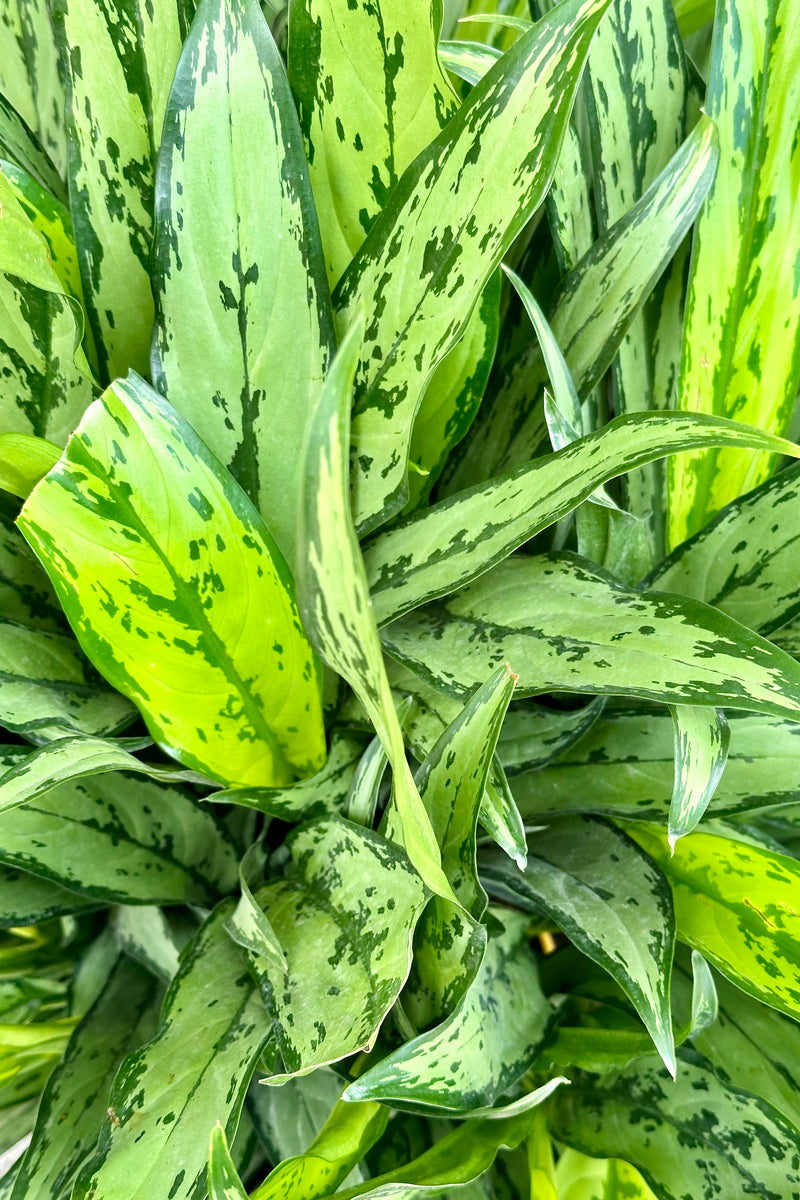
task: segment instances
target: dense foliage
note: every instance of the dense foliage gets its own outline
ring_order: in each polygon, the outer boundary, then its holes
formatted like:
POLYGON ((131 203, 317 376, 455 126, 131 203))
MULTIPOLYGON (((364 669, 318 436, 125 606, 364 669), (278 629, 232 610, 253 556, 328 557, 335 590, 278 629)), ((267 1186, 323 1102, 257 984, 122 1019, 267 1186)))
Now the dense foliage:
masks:
POLYGON ((0 806, 0 1149, 8 1151, 0 1196, 14 1200, 296 1200, 439 1196, 507 1200, 799 1200, 800 1191, 800 590, 797 579, 800 336, 800 24, 784 0, 446 0, 291 0, 287 9, 238 0, 0 0, 0 806))

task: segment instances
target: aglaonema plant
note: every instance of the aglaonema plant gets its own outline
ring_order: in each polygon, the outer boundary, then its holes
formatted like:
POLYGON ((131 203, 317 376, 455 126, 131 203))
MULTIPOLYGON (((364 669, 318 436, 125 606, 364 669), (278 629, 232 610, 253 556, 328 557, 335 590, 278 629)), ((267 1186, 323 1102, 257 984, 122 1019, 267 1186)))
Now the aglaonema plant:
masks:
POLYGON ((514 1200, 679 1200, 699 1196, 800 1198, 799 785, 800 673, 795 539, 800 495, 796 413, 800 363, 800 37, 789 0, 522 1, 290 0, 288 10, 250 0, 0 0, 0 729, 0 1146, 8 1200, 308 1200, 436 1196, 514 1200))

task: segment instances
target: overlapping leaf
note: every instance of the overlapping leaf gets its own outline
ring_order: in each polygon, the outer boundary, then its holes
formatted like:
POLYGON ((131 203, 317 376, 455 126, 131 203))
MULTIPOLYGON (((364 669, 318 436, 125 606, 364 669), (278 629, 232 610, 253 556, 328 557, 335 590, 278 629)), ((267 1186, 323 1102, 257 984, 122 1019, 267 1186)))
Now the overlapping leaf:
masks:
POLYGON ((318 229, 297 119, 281 59, 257 0, 231 4, 222 0, 202 0, 183 50, 169 99, 158 169, 154 270, 158 315, 153 350, 153 380, 235 477, 261 513, 293 571, 297 556, 296 537, 304 442, 311 410, 333 350, 332 317, 318 229))
POLYGON ((682 705, 672 707, 675 730, 675 779, 670 809, 668 834, 671 845, 691 831, 700 821, 712 798, 724 771, 730 738, 730 729, 724 712, 682 705))
POLYGON ((155 738, 187 765, 226 783, 285 784, 319 766, 322 755, 321 702, 315 662, 299 623, 291 581, 282 558, 255 509, 182 418, 140 379, 116 383, 89 410, 60 462, 30 496, 18 521, 45 567, 86 653, 109 681, 138 704, 155 738))

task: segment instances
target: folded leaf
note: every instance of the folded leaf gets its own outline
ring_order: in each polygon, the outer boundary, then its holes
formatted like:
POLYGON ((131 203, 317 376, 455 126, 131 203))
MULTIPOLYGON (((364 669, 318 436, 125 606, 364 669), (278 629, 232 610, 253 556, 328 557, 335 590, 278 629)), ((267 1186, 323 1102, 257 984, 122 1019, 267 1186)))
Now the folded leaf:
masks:
POLYGON ((669 980, 674 948, 675 919, 669 888, 655 864, 626 835, 603 820, 591 817, 566 817, 530 838, 528 864, 524 873, 496 855, 481 861, 481 876, 491 893, 523 908, 546 912, 584 954, 604 967, 630 997, 668 1068, 675 1072, 674 1045, 669 1002, 669 980))
POLYGON ((234 905, 229 901, 214 911, 190 946, 166 998, 157 1035, 147 1046, 125 1057, 115 1081, 109 1107, 96 1152, 82 1168, 73 1193, 75 1200, 90 1200, 105 1195, 120 1200, 143 1200, 172 1193, 172 1200, 189 1200, 201 1194, 206 1171, 206 1144, 196 1131, 220 1121, 231 1139, 253 1068, 269 1034, 268 1022, 238 949, 225 932, 224 924, 234 905))
POLYGON ((139 706, 155 739, 191 768, 227 783, 284 784, 319 767, 324 752, 320 694, 315 661, 299 623, 291 579, 281 556, 255 509, 190 427, 160 396, 135 376, 112 386, 88 411, 62 459, 27 500, 19 519, 20 527, 47 570, 61 602, 87 654, 106 678, 139 706))
POLYGON ((345 331, 362 305, 370 314, 357 376, 352 433, 354 512, 357 527, 363 533, 385 522, 404 505, 408 450, 414 416, 428 378, 460 336, 488 278, 547 191, 591 37, 610 0, 569 0, 554 14, 522 37, 471 93, 441 136, 408 168, 355 259, 338 284, 334 297, 340 329, 345 331), (394 275, 390 266, 401 258, 405 269, 394 275), (452 224, 441 226, 443 210, 452 224), (491 138, 482 133, 491 120, 491 138))
POLYGON ((670 809, 668 836, 671 847, 681 837, 692 831, 701 819, 711 800, 724 771, 730 739, 730 729, 723 710, 707 710, 685 705, 672 706, 673 721, 675 728, 675 779, 670 809))
POLYGON ((285 1069, 284 1076, 273 1076, 274 1083, 287 1075, 307 1071, 371 1047, 386 1014, 396 999, 409 971, 413 928, 428 897, 420 879, 402 850, 378 835, 339 818, 331 817, 309 822, 291 835, 290 846, 294 868, 286 879, 268 883, 254 894, 256 902, 262 907, 283 951, 287 968, 278 967, 272 958, 249 956, 271 1018, 285 1069))
POLYGON ((507 660, 519 678, 517 688, 521 695, 557 690, 637 696, 661 702, 742 708, 797 720, 800 715, 800 663, 708 606, 662 593, 644 593, 625 587, 573 554, 512 557, 446 601, 426 606, 385 627, 381 635, 387 651, 431 684, 457 698, 467 698, 491 670, 507 660))
POLYGON ((599 431, 570 444, 557 453, 540 458, 477 487, 448 498, 378 536, 365 550, 364 560, 377 621, 380 625, 432 598, 447 594, 485 571, 535 535, 576 508, 599 485, 643 463, 698 445, 727 443, 753 447, 771 446, 777 451, 798 456, 800 452, 791 442, 773 440, 759 431, 698 414, 650 413, 619 417, 599 431))
MULTIPOLYGON (((800 105, 800 32, 791 17, 792 0, 771 0, 766 7, 751 0, 718 0, 705 107, 720 132, 720 167, 695 229, 679 389, 679 408, 733 416, 781 434, 788 426, 800 379, 800 232, 796 219, 797 175, 800 165, 800 149, 793 117, 800 105)), ((669 467, 669 542, 671 548, 695 532, 727 502, 761 482, 770 472, 775 459, 714 449, 669 467)))
POLYGON ((296 540, 303 448, 310 414, 334 348, 332 318, 316 217, 296 115, 281 59, 257 0, 202 0, 183 50, 167 104, 164 136, 158 163, 154 272, 157 300, 157 320, 153 348, 153 380, 237 480, 258 509, 294 572, 298 555, 296 540))
POLYGON ((535 1060, 554 1023, 556 1013, 539 988, 537 961, 528 944, 526 915, 497 908, 492 912, 500 927, 490 935, 481 968, 460 1003, 445 1022, 386 1056, 348 1087, 344 1096, 350 1100, 375 1100, 453 1115, 469 1116, 472 1110, 491 1106, 521 1078, 535 1060))

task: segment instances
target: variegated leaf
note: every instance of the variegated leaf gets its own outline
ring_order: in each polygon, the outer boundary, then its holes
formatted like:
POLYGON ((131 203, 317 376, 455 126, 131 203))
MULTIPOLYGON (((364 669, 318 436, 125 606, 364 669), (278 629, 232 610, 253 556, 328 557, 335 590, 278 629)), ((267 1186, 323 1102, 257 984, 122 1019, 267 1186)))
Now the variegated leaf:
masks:
POLYGON ((103 903, 68 890, 41 877, 3 865, 0 869, 0 929, 4 930, 15 927, 32 925, 62 916, 79 915, 101 907, 103 903))
POLYGON ((154 271, 157 299, 157 318, 152 360, 154 382, 228 468, 261 513, 293 571, 297 560, 296 532, 304 443, 310 414, 333 350, 333 325, 318 229, 297 119, 283 65, 257 0, 202 0, 184 47, 166 109, 164 136, 158 161, 154 271))
POLYGON ((631 833, 662 868, 673 890, 679 938, 700 950, 704 956, 745 992, 791 1016, 796 1016, 800 994, 797 980, 800 969, 800 918, 791 900, 800 882, 800 866, 794 858, 785 857, 749 842, 695 831, 690 837, 679 840, 671 857, 665 834, 654 826, 633 826, 631 833))
POLYGON ((60 73, 50 4, 45 0, 4 0, 0 6, 0 27, 3 39, 3 54, 0 63, 0 89, 33 132, 52 161, 58 174, 63 176, 66 165, 66 142, 64 128, 64 91, 60 73))
POLYGON ((210 813, 187 791, 176 786, 168 787, 126 775, 100 780, 88 778, 56 785, 42 795, 33 790, 28 798, 24 793, 26 754, 22 748, 3 747, 0 751, 3 772, 0 788, 16 790, 16 808, 3 810, 0 859, 97 899, 127 903, 189 903, 206 904, 233 890, 236 880, 236 854, 232 843, 210 813), (109 870, 109 864, 124 854, 124 869, 109 870))
POLYGON ((507 775, 512 777, 524 771, 540 768, 557 759, 588 732, 603 712, 605 701, 601 696, 580 707, 563 711, 538 705, 530 701, 512 703, 498 741, 498 756, 507 775))
POLYGON ((7 619, 49 632, 66 633, 68 626, 46 574, 14 524, 16 505, 6 504, 0 499, 0 613, 7 619))
POLYGON ((529 947, 526 915, 498 908, 491 911, 500 928, 493 928, 479 972, 448 1020, 383 1058, 347 1088, 345 1097, 352 1100, 375 1100, 452 1115, 469 1116, 472 1110, 490 1107, 517 1083, 536 1058, 554 1023, 555 1011, 540 990, 536 958, 529 947))
POLYGON ((686 705, 672 706, 673 721, 675 729, 675 778, 669 816, 668 837, 671 848, 679 838, 691 832, 700 821, 712 798, 725 769, 730 739, 730 728, 723 710, 704 709, 686 705))
MULTIPOLYGON (((178 971, 183 940, 178 940, 163 908, 157 905, 118 905, 113 909, 108 930, 113 930, 113 935, 121 950, 144 967, 152 976, 166 984, 171 983, 178 971)), ((180 932, 185 932, 186 925, 180 932)))
POLYGON ((800 468, 792 465, 750 493, 731 502, 693 537, 681 545, 650 574, 647 586, 681 593, 713 605, 748 627, 768 636, 800 614, 800 594, 797 587, 797 516, 800 512, 800 468))
POLYGON ((767 1200, 796 1200, 800 1195, 800 1154, 797 1147, 797 1131, 765 1102, 722 1083, 706 1061, 688 1050, 681 1050, 676 1082, 656 1066, 638 1066, 599 1082, 584 1076, 556 1095, 550 1111, 550 1127, 555 1137, 582 1152, 601 1157, 621 1157, 635 1165, 660 1200, 682 1200, 686 1197, 717 1197, 752 1196, 767 1200))
MULTIPOLYGON (((692 226, 715 172, 718 155, 716 132, 711 122, 703 118, 665 169, 632 209, 596 241, 558 286, 547 317, 582 399, 587 398, 608 369, 625 334, 692 226)), ((470 433, 459 464, 447 482, 448 492, 471 485, 543 453, 547 435, 540 398, 546 375, 538 344, 530 343, 508 361, 494 379, 490 403, 484 406, 470 433)))
POLYGON ((247 1195, 231 1156, 224 1130, 218 1123, 212 1131, 209 1149, 208 1170, 208 1188, 209 1200, 247 1200, 247 1195))
MULTIPOLYGON (((721 147, 720 167, 696 227, 681 366, 679 404, 682 409, 730 415, 779 433, 787 429, 800 377, 800 227, 796 219, 800 142, 796 135, 800 112, 800 29, 793 17, 793 0, 718 0, 706 109, 718 127, 721 147)), ((773 459, 714 450, 669 467, 669 544, 673 547, 693 533, 729 501, 762 481, 770 472, 773 459)))
MULTIPOLYGON (((619 818, 666 822, 674 787, 674 724, 667 710, 621 708, 608 709, 590 730, 558 760, 538 769, 513 774, 514 795, 527 821, 566 812, 596 812, 619 818)), ((715 817, 753 812, 760 808, 796 804, 800 784, 800 726, 793 721, 733 711, 727 717, 731 731, 731 742, 724 773, 711 802, 710 814, 715 817)))
POLYGON ((621 1159, 605 1159, 591 1158, 567 1147, 560 1155, 555 1173, 555 1179, 559 1189, 555 1200, 626 1200, 657 1200, 637 1170, 621 1159))
POLYGON ((574 442, 554 454, 539 458, 480 486, 444 500, 376 537, 365 549, 364 562, 377 621, 381 625, 433 598, 451 593, 502 560, 537 533, 569 513, 604 482, 647 461, 700 444, 736 443, 758 448, 770 445, 797 456, 800 452, 791 442, 777 441, 755 429, 698 414, 646 413, 617 418, 602 430, 574 442))
POLYGON ((466 698, 500 663, 509 662, 519 677, 518 694, 531 695, 552 690, 636 696, 662 702, 738 708, 800 720, 800 665, 780 650, 708 606, 663 593, 644 593, 624 586, 575 555, 513 556, 449 599, 414 611, 382 629, 382 640, 388 652, 433 686, 459 699, 466 698))
POLYGON ((624 833, 605 821, 591 817, 568 817, 531 836, 528 863, 524 873, 496 855, 481 860, 481 877, 492 894, 521 907, 546 912, 564 931, 576 947, 608 971, 633 1002, 669 1071, 675 1072, 675 1052, 669 1000, 669 980, 674 951, 675 919, 669 888, 658 866, 624 833))
POLYGON ((105 0, 61 0, 55 12, 67 89, 68 166, 72 214, 89 320, 97 343, 103 384, 133 368, 144 375, 147 371, 154 310, 150 282, 155 160, 164 120, 167 95, 178 61, 185 22, 193 8, 193 0, 128 0, 123 7, 105 0))
POLYGON ((50 158, 38 139, 8 99, 0 91, 0 157, 17 165, 28 173, 54 197, 63 203, 68 200, 66 188, 50 158))
POLYGON ((159 395, 135 377, 115 384, 89 410, 61 460, 30 496, 18 521, 44 566, 85 651, 107 679, 139 706, 156 740, 192 769, 227 783, 284 784, 319 767, 323 752, 321 704, 316 664, 300 625, 290 577, 279 551, 253 506, 188 425, 159 395))
POLYGON ((161 990, 150 975, 128 959, 120 957, 98 999, 73 1033, 64 1056, 48 1082, 40 1103, 32 1138, 11 1193, 11 1200, 48 1200, 69 1190, 81 1163, 94 1150, 99 1130, 107 1114, 111 1090, 117 1068, 126 1054, 136 1050, 154 1034, 157 1022, 161 990))
POLYGON ((461 906, 434 896, 422 916, 415 938, 415 952, 410 977, 402 998, 404 1009, 418 1029, 443 1020, 460 1000, 479 967, 486 942, 485 932, 479 925, 486 907, 486 896, 477 875, 476 848, 478 818, 503 720, 514 688, 514 675, 503 665, 478 690, 454 721, 445 729, 417 773, 416 782, 441 849, 443 869, 461 906))
POLYGON ((385 522, 405 504, 407 460, 413 419, 429 377, 462 333, 486 281, 547 191, 591 37, 610 0, 570 0, 521 39, 471 93, 443 134, 408 168, 355 259, 339 283, 334 296, 340 328, 346 329, 362 305, 370 314, 357 376, 352 435, 354 507, 356 526, 363 532, 385 522), (390 267, 402 257, 404 271, 398 276, 390 267), (442 225, 441 212, 447 211, 449 224, 442 225))
POLYGON ((366 710, 393 766, 394 830, 426 883, 435 893, 454 898, 441 868, 438 844, 407 763, 401 727, 395 710, 369 596, 362 559, 352 522, 348 476, 348 433, 352 384, 360 352, 363 321, 357 322, 345 338, 323 388, 311 425, 304 475, 299 537, 307 552, 298 565, 299 601, 304 623, 320 656, 350 684, 366 710))
POLYGON ((254 894, 278 938, 286 963, 285 970, 266 957, 250 955, 251 967, 257 976, 274 1027, 286 1074, 304 1073, 372 1046, 382 1021, 396 999, 410 969, 412 932, 429 894, 403 851, 378 835, 335 816, 304 824, 289 840, 294 869, 286 879, 268 883, 254 894))
POLYGON ((114 1083, 107 1119, 102 1128, 96 1151, 81 1170, 73 1192, 75 1200, 88 1200, 113 1195, 116 1200, 143 1200, 172 1193, 172 1200, 192 1200, 202 1193, 206 1170, 206 1142, 196 1132, 220 1121, 231 1139, 255 1063, 269 1035, 269 1023, 238 949, 223 928, 233 906, 231 901, 217 908, 188 947, 163 1007, 159 1032, 149 1044, 125 1057, 114 1083))

